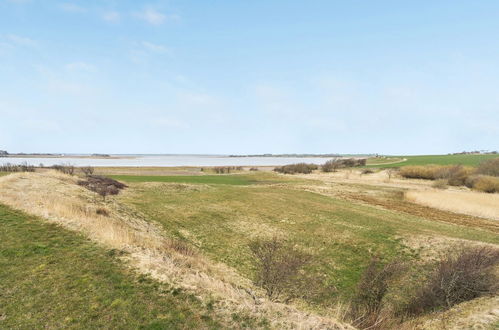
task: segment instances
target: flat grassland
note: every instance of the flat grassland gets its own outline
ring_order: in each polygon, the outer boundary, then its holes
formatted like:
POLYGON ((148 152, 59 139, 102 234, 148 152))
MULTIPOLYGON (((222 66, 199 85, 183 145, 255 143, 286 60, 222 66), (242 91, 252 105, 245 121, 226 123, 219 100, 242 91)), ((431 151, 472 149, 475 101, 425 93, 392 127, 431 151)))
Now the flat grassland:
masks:
MULTIPOLYGON (((339 297, 348 297, 372 255, 379 255, 391 260, 397 256, 409 259, 418 258, 422 251, 413 244, 415 239, 433 237, 452 242, 463 240, 499 244, 499 237, 496 232, 438 221, 408 213, 385 209, 354 200, 342 199, 332 195, 340 189, 333 186, 324 187, 318 180, 305 180, 287 176, 268 173, 256 173, 243 176, 235 175, 208 176, 209 182, 198 181, 203 177, 196 176, 179 178, 174 176, 165 177, 160 181, 155 177, 129 180, 121 178, 130 183, 130 189, 118 198, 121 202, 132 206, 147 219, 162 225, 165 232, 194 246, 213 259, 227 264, 249 278, 254 278, 254 265, 248 244, 255 239, 277 237, 288 240, 296 246, 313 254, 315 262, 308 267, 307 272, 324 285, 322 290, 308 301, 326 306, 339 297), (243 184, 242 178, 246 178, 248 184, 243 184)), ((354 186, 346 185, 348 190, 354 186)))
POLYGON ((382 168, 396 167, 412 165, 427 165, 431 164, 442 165, 456 165, 477 166, 480 162, 499 157, 497 154, 458 154, 456 155, 431 155, 409 156, 397 156, 377 158, 372 158, 368 160, 367 165, 369 167, 384 167, 382 168))

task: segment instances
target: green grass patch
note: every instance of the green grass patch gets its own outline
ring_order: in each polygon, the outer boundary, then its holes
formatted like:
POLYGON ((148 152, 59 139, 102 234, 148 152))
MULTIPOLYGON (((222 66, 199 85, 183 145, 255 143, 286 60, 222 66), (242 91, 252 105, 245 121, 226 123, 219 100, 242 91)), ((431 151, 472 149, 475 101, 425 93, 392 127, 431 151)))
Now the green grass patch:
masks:
POLYGON ((276 236, 288 239, 301 248, 314 255, 315 262, 306 270, 325 286, 324 294, 311 302, 323 304, 333 303, 335 297, 350 295, 363 269, 374 254, 390 259, 396 256, 415 257, 417 251, 411 251, 403 245, 401 237, 411 237, 415 235, 438 235, 499 243, 499 238, 493 233, 428 220, 333 198, 293 188, 286 185, 273 186, 261 185, 244 186, 228 185, 214 185, 210 189, 192 190, 181 190, 166 186, 132 185, 130 189, 132 193, 123 198, 124 202, 134 205, 147 218, 162 224, 165 231, 196 246, 214 259, 229 264, 251 279, 254 275, 253 261, 248 245, 255 238, 276 236))
POLYGON ((109 177, 120 181, 129 182, 159 182, 176 183, 199 184, 211 184, 234 185, 248 185, 260 183, 277 183, 281 181, 276 176, 263 174, 249 175, 244 175, 235 174, 231 175, 204 175, 182 176, 158 176, 136 175, 110 175, 109 177))
POLYGON ((138 275, 127 268, 116 256, 117 252, 104 249, 76 234, 51 224, 0 205, 0 328, 5 329, 76 328, 129 329, 167 329, 220 328, 221 324, 214 318, 214 314, 195 297, 180 290, 167 287, 147 277, 138 275))
POLYGON ((383 158, 383 163, 387 162, 396 161, 403 159, 407 159, 406 161, 383 165, 382 162, 374 159, 369 161, 367 167, 381 167, 385 168, 392 167, 396 167, 414 165, 428 165, 432 164, 439 165, 455 165, 476 166, 486 160, 498 158, 499 156, 494 154, 460 154, 458 155, 432 155, 410 156, 398 156, 383 158))

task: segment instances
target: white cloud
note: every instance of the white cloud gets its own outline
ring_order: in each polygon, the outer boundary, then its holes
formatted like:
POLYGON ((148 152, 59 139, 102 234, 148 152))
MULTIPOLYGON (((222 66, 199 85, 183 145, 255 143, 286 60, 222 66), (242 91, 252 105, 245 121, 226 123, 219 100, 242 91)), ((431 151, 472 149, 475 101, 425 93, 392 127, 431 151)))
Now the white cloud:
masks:
POLYGON ((164 54, 170 54, 171 52, 172 51, 168 48, 162 45, 149 42, 143 40, 142 45, 146 50, 157 53, 164 54))
POLYGON ((121 19, 121 14, 118 12, 114 11, 110 11, 103 14, 102 17, 105 21, 113 23, 116 23, 120 21, 121 19))
POLYGON ((96 71, 96 67, 94 65, 84 62, 72 62, 74 63, 69 63, 65 65, 65 69, 69 71, 79 71, 90 72, 94 72, 96 71))
POLYGON ((87 12, 87 9, 80 6, 76 4, 72 3, 61 3, 59 7, 63 10, 67 12, 76 13, 82 13, 87 12))
POLYGON ((6 39, 10 41, 11 43, 16 45, 29 47, 33 47, 37 45, 37 42, 34 40, 29 38, 11 34, 6 36, 6 39))
POLYGON ((142 11, 138 12, 135 13, 134 16, 152 25, 157 25, 155 26, 161 25, 167 21, 177 21, 181 18, 177 15, 166 15, 159 11, 155 9, 151 8, 147 8, 142 11))

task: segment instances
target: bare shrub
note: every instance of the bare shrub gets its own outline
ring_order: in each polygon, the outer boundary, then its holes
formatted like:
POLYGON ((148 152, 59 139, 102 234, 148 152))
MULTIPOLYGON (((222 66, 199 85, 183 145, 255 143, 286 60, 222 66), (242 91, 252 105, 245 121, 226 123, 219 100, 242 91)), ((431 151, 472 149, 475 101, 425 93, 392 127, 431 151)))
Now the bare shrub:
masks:
POLYGON ((243 170, 243 167, 241 166, 219 166, 213 168, 214 172, 218 174, 223 174, 227 173, 228 174, 232 171, 239 171, 243 170))
POLYGON ((362 175, 368 174, 372 174, 375 172, 371 169, 363 169, 361 172, 362 175))
POLYGON ((499 158, 495 158, 482 162, 477 168, 476 173, 486 175, 499 177, 499 158))
POLYGON ((310 256, 296 249, 287 243, 279 240, 276 238, 264 240, 258 240, 251 243, 250 248, 255 259, 257 272, 256 273, 256 284, 260 286, 265 290, 268 297, 272 300, 277 300, 286 295, 288 299, 292 298, 294 292, 296 293, 296 287, 300 285, 299 275, 301 270, 310 260, 310 256))
POLYGON ((434 180, 443 174, 441 174, 444 167, 433 165, 429 165, 427 166, 405 166, 400 169, 399 173, 402 177, 407 178, 434 180))
POLYGON ((30 165, 26 162, 25 162, 21 164, 12 164, 8 163, 1 165, 0 166, 0 172, 35 172, 35 167, 32 165, 30 165))
POLYGON ((248 170, 251 171, 258 171, 260 170, 256 167, 252 167, 248 170))
POLYGON ((93 175, 94 171, 94 168, 90 166, 85 166, 87 167, 81 167, 80 169, 82 173, 86 176, 90 176, 93 175))
POLYGON ((473 171, 473 168, 465 167, 461 165, 456 165, 454 166, 447 166, 435 167, 434 175, 435 179, 446 179, 449 185, 454 186, 459 186, 464 185, 467 178, 473 171))
POLYGON ((354 326, 361 329, 383 329, 388 323, 392 321, 392 317, 388 311, 384 309, 384 299, 388 291, 391 281, 396 277, 402 273, 405 268, 404 264, 397 260, 383 265, 379 258, 373 257, 364 271, 358 284, 356 290, 354 297, 351 302, 349 314, 354 326))
POLYGON ((440 180, 435 180, 435 181, 432 185, 433 188, 442 189, 446 189, 448 188, 447 183, 448 183, 447 180, 443 179, 438 179, 440 180))
POLYGON ((116 195, 123 189, 127 187, 126 185, 116 180, 109 178, 101 176, 92 175, 86 177, 86 180, 82 180, 78 181, 78 185, 83 186, 92 191, 96 193, 102 197, 104 201, 108 195, 116 195))
POLYGON ((72 175, 74 174, 75 167, 73 165, 69 164, 61 164, 59 165, 53 165, 52 168, 65 174, 72 175))
POLYGON ((298 164, 294 164, 286 165, 274 168, 274 171, 279 173, 288 174, 292 174, 299 173, 308 174, 312 172, 314 170, 318 169, 318 165, 314 164, 300 163, 296 163, 298 164))
POLYGON ((453 250, 449 250, 435 266, 434 270, 429 274, 423 284, 417 291, 414 297, 404 310, 410 315, 419 315, 424 313, 441 309, 448 309, 456 304, 474 299, 483 295, 496 292, 499 281, 493 268, 499 264, 499 250, 488 247, 474 247, 464 249, 457 251, 453 250))
POLYGON ((339 167, 340 169, 341 163, 336 160, 332 159, 327 161, 321 166, 322 173, 323 172, 336 172, 339 167))
POLYGON ((107 209, 103 208, 97 208, 96 210, 96 214, 101 215, 108 217, 109 215, 109 211, 107 209))

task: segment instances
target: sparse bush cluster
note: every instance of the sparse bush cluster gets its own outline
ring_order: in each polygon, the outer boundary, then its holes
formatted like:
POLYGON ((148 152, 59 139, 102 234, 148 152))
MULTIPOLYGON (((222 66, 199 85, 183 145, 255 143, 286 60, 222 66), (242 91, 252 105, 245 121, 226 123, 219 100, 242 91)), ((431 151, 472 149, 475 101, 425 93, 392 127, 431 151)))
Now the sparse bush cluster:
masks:
POLYGON ((367 161, 366 159, 365 159, 346 158, 348 159, 333 159, 326 162, 321 166, 321 170, 324 172, 334 172, 340 168, 356 167, 361 166, 365 166, 367 161))
POLYGON ((497 270, 499 263, 499 250, 491 247, 470 247, 457 250, 453 249, 445 252, 438 261, 426 265, 403 263, 397 260, 389 263, 383 263, 377 258, 373 258, 364 271, 359 281, 348 312, 348 319, 356 327, 360 329, 380 329, 393 328, 396 323, 409 317, 417 316, 436 311, 449 309, 457 304, 483 296, 496 294, 499 288, 497 270), (408 271, 421 275, 407 289, 407 277, 402 281, 408 271), (395 299, 394 294, 398 290, 405 300, 395 299))
POLYGON ((127 187, 126 185, 116 180, 109 178, 101 176, 94 175, 88 175, 85 180, 78 181, 78 184, 96 193, 102 197, 105 202, 106 196, 111 195, 116 195, 123 189, 127 187))
POLYGON ((312 172, 313 170, 317 170, 318 169, 318 165, 314 164, 300 163, 296 163, 298 164, 291 164, 278 167, 274 168, 274 171, 279 173, 288 174, 294 174, 299 173, 308 174, 312 172))
POLYGON ((298 292, 297 288, 301 287, 300 272, 305 265, 310 262, 310 256, 298 250, 286 242, 273 238, 271 239, 254 241, 250 244, 250 248, 255 259, 256 269, 256 284, 260 286, 265 290, 268 297, 272 300, 278 300, 284 298, 285 300, 293 298, 298 292))
POLYGON ((1 165, 0 166, 0 172, 34 172, 35 170, 35 166, 31 165, 30 165, 26 162, 25 162, 21 164, 12 164, 8 163, 1 165))
POLYGON ((222 167, 218 166, 220 167, 214 167, 213 170, 218 174, 227 174, 231 172, 232 171, 242 171, 244 167, 240 166, 228 166, 222 167))
POLYGON ((75 171, 75 167, 73 165, 69 164, 62 164, 58 165, 53 165, 51 168, 55 170, 59 171, 65 174, 72 175, 73 175, 75 171))
POLYGON ((494 293, 498 288, 498 280, 494 269, 499 263, 499 250, 488 247, 477 247, 456 251, 450 251, 445 255, 441 259, 423 282, 410 303, 406 306, 405 311, 410 315, 417 315, 441 309, 447 309, 461 302, 468 301, 483 295, 494 293))
POLYGON ((414 166, 406 166, 401 168, 399 173, 402 177, 411 178, 433 180, 438 180, 435 184, 438 188, 448 184, 452 186, 460 186, 464 185, 475 190, 490 193, 494 193, 499 192, 499 158, 483 161, 476 169, 459 165, 440 166, 438 165, 414 166))

